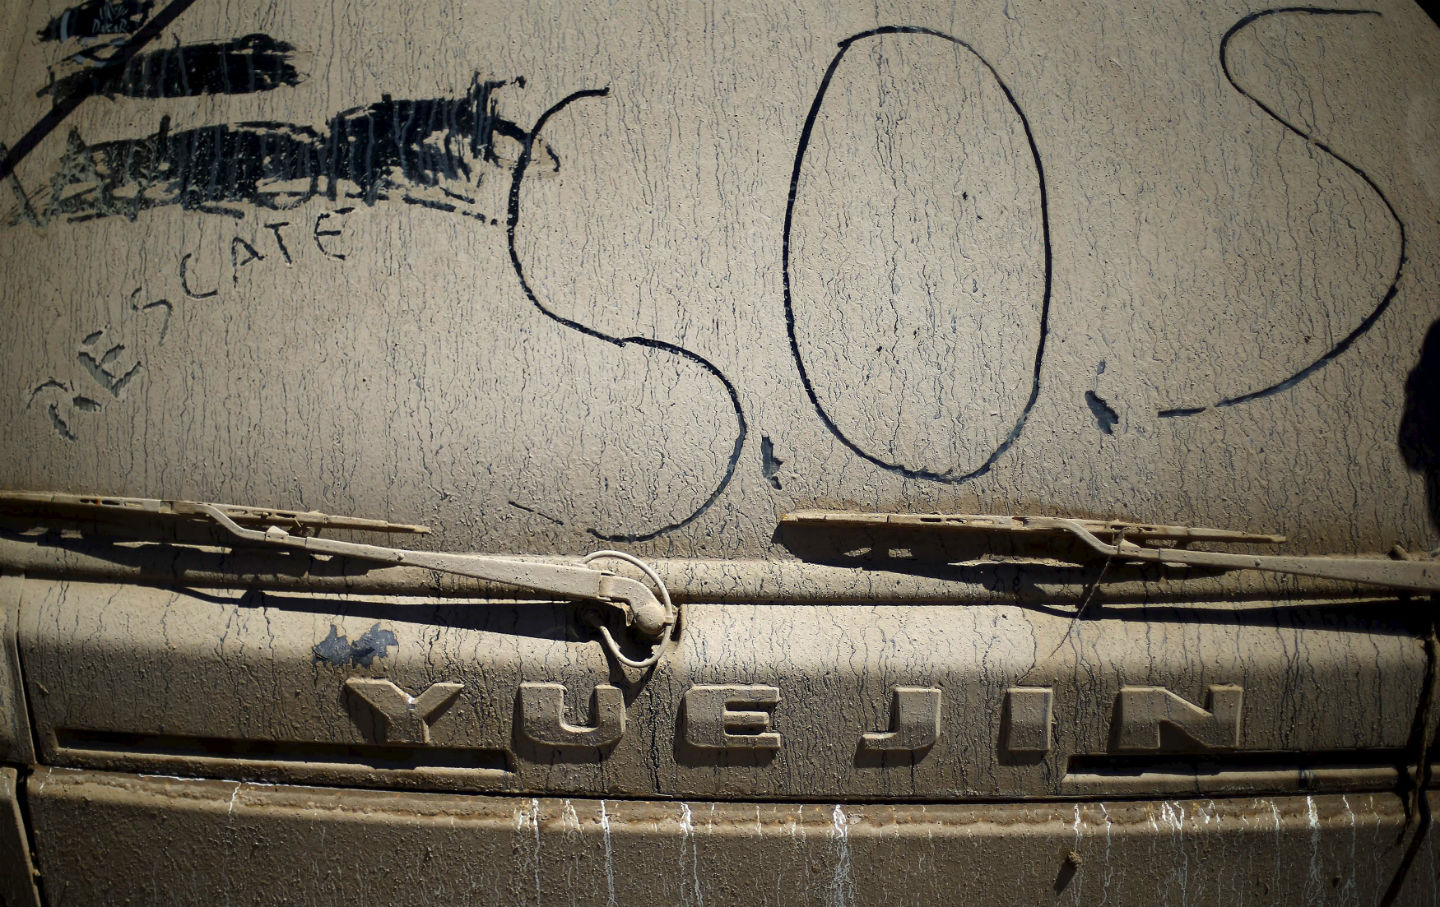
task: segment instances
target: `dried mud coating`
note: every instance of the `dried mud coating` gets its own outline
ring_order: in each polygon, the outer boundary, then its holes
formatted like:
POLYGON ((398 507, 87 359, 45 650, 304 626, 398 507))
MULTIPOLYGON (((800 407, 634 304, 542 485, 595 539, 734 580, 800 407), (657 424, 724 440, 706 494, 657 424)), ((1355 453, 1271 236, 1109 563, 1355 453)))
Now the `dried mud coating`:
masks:
MULTIPOLYGON (((1437 543, 1436 341, 1440 272, 1440 29, 1408 0, 1352 9, 1017 0, 1002 4, 684 3, 654 6, 418 0, 400 9, 311 0, 269 6, 194 0, 46 0, 0 8, 0 305, 7 314, 0 383, 0 488, 223 502, 433 526, 397 545, 562 556, 614 545, 656 565, 680 604, 679 630, 638 670, 645 610, 608 650, 587 606, 430 569, 410 550, 372 563, 314 555, 301 513, 282 520, 305 551, 175 544, 214 526, 129 519, 119 541, 90 532, 0 530, 0 873, 3 901, 673 903, 1434 902, 1435 831, 1412 771, 1436 733, 1434 628, 1414 598, 1291 576, 1148 564, 1048 533, 939 533, 933 513, 1089 516, 1108 542, 1256 546, 1284 534, 1290 552, 1429 552, 1437 543), (901 514, 911 525, 856 522, 855 513, 901 514), (777 515, 840 510, 820 526, 777 515)), ((554 558, 503 567, 500 579, 543 574, 554 558)), ((570 565, 597 589, 628 582, 570 565)))
POLYGON ((947 35, 920 30, 884 30, 847 39, 827 70, 804 128, 792 179, 785 245, 787 319, 797 367, 817 413, 836 437, 864 459, 906 477, 960 483, 985 473, 1018 438, 1038 394, 1050 292, 1050 251, 1043 181, 1033 138, 1011 92, 973 48, 947 35))
POLYGON ((1438 536, 1425 493, 1435 470, 1403 450, 1398 428, 1426 398, 1405 391, 1435 314, 1437 177, 1422 114, 1436 105, 1437 28, 1409 3, 1340 10, 1215 4, 1135 13, 1051 3, 951 9, 748 6, 732 15, 677 8, 652 18, 621 11, 416 7, 398 44, 382 16, 340 22, 321 4, 261 12, 186 0, 157 4, 84 2, 7 10, 5 51, 14 74, 0 116, 4 193, 0 293, 16 341, 0 370, 0 478, 7 487, 233 501, 425 522, 438 530, 424 544, 451 548, 578 553, 611 538, 652 556, 776 557, 774 514, 805 507, 954 512, 1060 512, 1283 532, 1308 551, 1431 550, 1438 536))

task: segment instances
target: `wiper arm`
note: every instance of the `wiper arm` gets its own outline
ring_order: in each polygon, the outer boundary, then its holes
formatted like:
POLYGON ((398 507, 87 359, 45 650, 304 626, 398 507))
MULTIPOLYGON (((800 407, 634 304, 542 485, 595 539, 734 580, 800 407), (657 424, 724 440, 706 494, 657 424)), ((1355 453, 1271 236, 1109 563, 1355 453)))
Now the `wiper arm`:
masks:
POLYGON ((1285 537, 1197 527, 1087 520, 1042 516, 1007 516, 952 514, 894 514, 812 510, 782 515, 781 522, 856 527, 883 527, 947 531, 1061 534, 1077 538, 1091 550, 1112 559, 1236 570, 1250 570, 1353 582, 1417 592, 1440 592, 1440 562, 1328 556, 1257 555, 1191 550, 1180 547, 1158 547, 1137 542, 1171 541, 1182 545, 1197 541, 1227 543, 1277 543, 1285 537))
MULTIPOLYGON (((502 583, 571 600, 603 602, 620 608, 625 614, 625 623, 648 640, 660 640, 673 621, 672 608, 661 603, 646 585, 636 580, 593 567, 535 561, 523 561, 491 556, 426 552, 295 535, 273 525, 263 531, 244 528, 216 505, 200 503, 195 506, 236 537, 257 544, 302 550, 309 553, 346 557, 388 564, 420 567, 471 578, 502 583)), ((587 556, 586 562, 608 556, 626 560, 654 575, 642 562, 622 552, 604 551, 587 556)))
MULTIPOLYGON (((237 539, 260 546, 294 549, 311 553, 421 568, 518 587, 562 599, 604 603, 622 611, 625 624, 648 641, 660 641, 677 618, 667 590, 654 570, 637 558, 624 552, 598 551, 585 558, 580 565, 480 555, 426 552, 320 538, 314 534, 325 528, 398 533, 428 533, 428 527, 380 520, 335 516, 315 511, 295 511, 202 502, 52 493, 0 492, 0 513, 75 518, 164 518, 202 521, 217 525, 237 539), (660 597, 639 581, 588 565, 602 559, 622 560, 634 565, 656 584, 660 597)), ((614 654, 623 659, 602 623, 598 625, 614 654)))
POLYGON ((1417 592, 1440 592, 1440 562, 1329 556, 1304 556, 1250 555, 1218 552, 1147 548, 1120 540, 1115 544, 1106 544, 1076 521, 1054 517, 1055 524, 1078 538, 1095 551, 1113 557, 1175 565, 1204 566, 1226 569, 1241 569, 1347 581, 1417 592))

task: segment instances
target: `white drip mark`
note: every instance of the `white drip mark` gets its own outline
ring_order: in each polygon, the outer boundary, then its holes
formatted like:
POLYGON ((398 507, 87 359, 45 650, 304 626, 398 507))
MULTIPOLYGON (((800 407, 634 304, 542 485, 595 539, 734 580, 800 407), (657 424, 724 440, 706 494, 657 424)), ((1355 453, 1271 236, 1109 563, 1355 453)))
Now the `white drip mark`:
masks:
MULTIPOLYGON (((1079 856, 1081 849, 1082 827, 1081 806, 1077 803, 1074 808, 1073 834, 1074 832, 1073 853, 1079 856)), ((1071 885, 1074 889, 1073 896, 1075 905, 1081 904, 1081 888, 1084 880, 1077 871, 1071 881, 1071 885)))
POLYGON ((1345 795, 1341 795, 1341 800, 1349 820, 1351 843, 1351 855, 1347 875, 1340 894, 1339 903, 1343 904, 1353 902, 1359 904, 1356 875, 1359 866, 1357 848, 1357 842, 1358 834, 1356 816, 1345 795))
POLYGON ((688 804, 681 803, 682 816, 681 823, 682 829, 681 870, 683 878, 684 863, 688 850, 691 863, 691 873, 695 907, 703 907, 703 897, 698 876, 698 846, 695 838, 692 814, 688 804))
MULTIPOLYGON (((1171 838, 1179 859, 1169 877, 1176 880, 1180 888, 1179 903, 1184 904, 1188 902, 1188 855, 1185 850, 1183 837, 1185 813, 1182 805, 1173 801, 1166 801, 1161 803, 1160 812, 1163 824, 1171 829, 1171 838)), ((1168 901, 1173 899, 1164 896, 1168 891, 1168 882, 1166 886, 1167 891, 1162 893, 1161 901, 1168 901)))
POLYGON ((611 832, 609 819, 603 798, 600 802, 600 818, 604 850, 604 860, 607 888, 607 907, 616 907, 617 902, 615 886, 611 832))
POLYGON ((848 838, 849 820, 840 805, 836 804, 832 813, 832 831, 831 835, 836 851, 834 870, 830 887, 828 904, 832 907, 847 907, 855 903, 852 873, 852 864, 848 838))
POLYGON ((1320 858, 1321 832, 1318 815, 1313 796, 1306 794, 1307 826, 1310 831, 1310 849, 1309 874, 1303 899, 1305 903, 1318 903, 1324 891, 1321 876, 1320 858))
POLYGON ((540 867, 540 855, 541 843, 539 825, 539 804, 537 798, 531 798, 531 818, 535 845, 534 876, 537 905, 543 903, 541 890, 540 867))
MULTIPOLYGON (((1219 826, 1223 826, 1223 817, 1217 810, 1215 802, 1212 798, 1199 811, 1203 818, 1205 826, 1209 826, 1213 820, 1217 828, 1214 844, 1219 850, 1218 866, 1231 868, 1233 874, 1236 863, 1228 858, 1228 846, 1226 837, 1219 826)), ((1223 889, 1224 881, 1223 872, 1218 871, 1214 874, 1216 889, 1216 903, 1224 903, 1223 889)))
MULTIPOLYGON (((531 797, 529 812, 518 806, 515 813, 515 831, 523 840, 528 826, 533 830, 534 851, 532 857, 534 864, 534 879, 537 904, 542 902, 540 875, 540 853, 539 808, 538 799, 531 797)), ((515 851, 520 852, 518 846, 515 851)))
POLYGON ((1102 898, 1101 904, 1108 903, 1109 889, 1113 873, 1111 858, 1112 832, 1112 821, 1104 804, 1099 804, 1105 823, 1105 866, 1103 876, 1102 898))
POLYGON ((1286 851, 1283 845, 1282 824, 1281 818, 1278 808, 1272 800, 1268 802, 1269 807, 1275 824, 1274 859, 1273 878, 1277 884, 1281 876, 1281 855, 1286 851))
MULTIPOLYGON (((792 843, 792 851, 801 855, 805 854, 804 843, 806 839, 806 833, 803 827, 803 804, 797 806, 797 814, 789 818, 789 833, 792 843)), ((776 889, 775 903, 782 904, 793 898, 787 899, 784 884, 784 873, 779 872, 775 873, 776 889)))
POLYGON ((240 791, 243 786, 243 783, 237 782, 230 799, 227 811, 227 817, 233 817, 233 812, 236 800, 240 791))
POLYGON ((575 810, 572 803, 568 798, 563 801, 561 825, 568 832, 578 832, 580 828, 580 824, 578 815, 575 810))

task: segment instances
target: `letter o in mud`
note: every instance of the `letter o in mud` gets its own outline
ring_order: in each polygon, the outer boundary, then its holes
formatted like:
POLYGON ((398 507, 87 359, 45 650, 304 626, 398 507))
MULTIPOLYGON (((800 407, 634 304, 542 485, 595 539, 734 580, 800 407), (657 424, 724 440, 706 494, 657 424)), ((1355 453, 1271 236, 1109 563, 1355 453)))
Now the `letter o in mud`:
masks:
POLYGON ((804 126, 794 164, 784 237, 785 305, 792 352, 809 398, 826 427, 855 454, 906 477, 956 483, 984 474, 1018 437, 1037 396, 1047 328, 1051 273, 1048 219, 1042 167, 1029 125, 1011 92, 988 62, 966 42, 925 29, 890 26, 844 40, 824 75, 804 126))

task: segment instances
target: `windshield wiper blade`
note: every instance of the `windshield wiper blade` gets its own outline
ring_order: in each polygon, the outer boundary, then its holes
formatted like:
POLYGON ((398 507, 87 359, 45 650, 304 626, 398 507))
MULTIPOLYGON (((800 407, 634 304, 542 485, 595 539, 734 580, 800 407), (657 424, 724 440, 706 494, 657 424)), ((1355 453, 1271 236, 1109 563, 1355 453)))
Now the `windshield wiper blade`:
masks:
POLYGON ((328 529, 414 534, 428 534, 431 529, 422 525, 326 514, 318 511, 300 511, 227 504, 207 504, 193 501, 60 493, 2 491, 0 495, 0 514, 110 519, 165 517, 213 522, 213 517, 202 508, 215 507, 239 525, 281 526, 291 532, 308 534, 328 529))
MULTIPOLYGON (((919 513, 879 513, 833 510, 803 510, 781 515, 781 522, 864 528, 882 526, 895 528, 949 531, 1043 533, 1056 531, 1051 517, 997 515, 919 513)), ((1070 520, 1097 536, 1115 538, 1120 536, 1133 541, 1213 542, 1274 544, 1284 542, 1286 536, 1200 527, 1106 520, 1078 519, 1070 520)))
MULTIPOLYGON (((140 519, 200 520, 218 526, 234 538, 257 546, 298 550, 314 554, 423 568, 484 581, 500 583, 567 600, 599 602, 621 610, 625 624, 648 641, 661 641, 678 618, 667 590, 654 569, 629 553, 608 550, 591 553, 579 564, 479 555, 419 551, 321 538, 313 534, 325 528, 400 533, 428 533, 428 527, 380 520, 335 516, 314 511, 296 511, 203 502, 53 493, 0 492, 0 514, 81 519, 118 516, 140 519), (622 560, 636 567, 656 585, 660 597, 641 581, 590 565, 599 560, 622 560)), ((603 623, 598 625, 609 649, 628 665, 644 666, 621 656, 603 623)))
POLYGON ((1285 540, 1283 536, 1184 526, 1073 519, 1058 517, 1022 515, 1010 516, 951 514, 860 513, 844 511, 805 510, 783 515, 780 522, 838 527, 900 528, 914 530, 1067 535, 1077 539, 1093 551, 1111 559, 1235 570, 1249 570, 1344 581, 1417 592, 1440 592, 1440 560, 1403 560, 1322 555, 1257 555, 1186 549, 1182 546, 1191 542, 1232 543, 1277 543, 1285 540), (1161 541, 1176 542, 1175 546, 1159 547, 1147 543, 1161 541))

